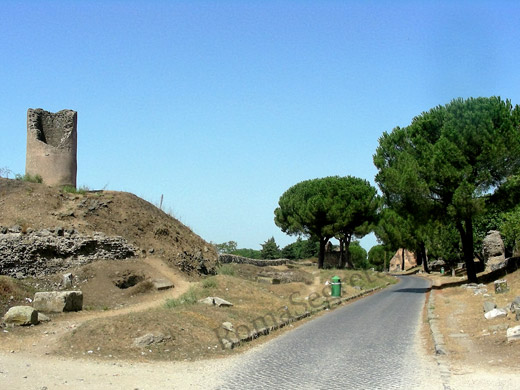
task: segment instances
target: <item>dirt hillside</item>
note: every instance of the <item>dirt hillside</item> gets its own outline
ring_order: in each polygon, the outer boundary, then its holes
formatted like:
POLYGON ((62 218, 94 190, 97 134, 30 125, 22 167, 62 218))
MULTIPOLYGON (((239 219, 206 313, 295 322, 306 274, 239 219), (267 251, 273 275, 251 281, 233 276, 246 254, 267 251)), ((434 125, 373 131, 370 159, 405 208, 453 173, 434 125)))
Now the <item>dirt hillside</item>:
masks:
POLYGON ((43 184, 0 178, 0 227, 20 226, 22 233, 33 230, 56 228, 71 229, 83 234, 91 234, 98 231, 110 236, 120 236, 140 249, 140 257, 152 256, 161 258, 171 266, 180 270, 189 275, 208 274, 214 273, 217 260, 217 255, 213 247, 177 220, 150 203, 130 193, 111 191, 88 191, 84 193, 68 193, 59 188, 47 186, 43 184))

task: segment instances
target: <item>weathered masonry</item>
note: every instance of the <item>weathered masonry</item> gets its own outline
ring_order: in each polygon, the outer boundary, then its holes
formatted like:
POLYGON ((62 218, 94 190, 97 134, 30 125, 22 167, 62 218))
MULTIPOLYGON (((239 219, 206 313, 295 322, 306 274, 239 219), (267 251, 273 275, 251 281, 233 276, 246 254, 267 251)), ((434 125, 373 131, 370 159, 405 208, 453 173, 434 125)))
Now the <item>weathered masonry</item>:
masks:
POLYGON ((72 110, 64 110, 54 113, 39 109, 27 109, 27 140, 26 163, 26 174, 41 176, 45 184, 52 186, 58 186, 67 185, 76 186, 77 164, 77 112, 72 110))

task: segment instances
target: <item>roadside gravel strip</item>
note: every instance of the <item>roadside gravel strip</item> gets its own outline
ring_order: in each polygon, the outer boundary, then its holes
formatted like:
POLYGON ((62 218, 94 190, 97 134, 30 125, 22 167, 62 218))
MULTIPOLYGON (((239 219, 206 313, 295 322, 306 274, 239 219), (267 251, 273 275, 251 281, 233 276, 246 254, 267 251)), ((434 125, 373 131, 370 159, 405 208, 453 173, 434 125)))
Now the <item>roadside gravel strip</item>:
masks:
POLYGON ((435 358, 439 367, 443 388, 445 390, 451 390, 450 383, 450 371, 448 359, 446 357, 446 351, 443 336, 439 329, 437 316, 434 313, 434 302, 435 298, 433 289, 431 290, 429 296, 427 304, 428 321, 434 344, 435 352, 435 358))

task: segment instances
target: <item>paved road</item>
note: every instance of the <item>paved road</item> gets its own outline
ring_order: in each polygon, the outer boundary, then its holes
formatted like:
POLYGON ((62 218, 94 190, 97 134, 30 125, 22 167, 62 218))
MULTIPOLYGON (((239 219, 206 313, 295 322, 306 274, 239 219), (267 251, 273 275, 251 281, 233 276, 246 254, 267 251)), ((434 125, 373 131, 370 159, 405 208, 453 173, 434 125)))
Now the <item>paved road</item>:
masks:
POLYGON ((401 282, 381 292, 343 307, 309 322, 249 353, 230 372, 220 389, 400 389, 437 388, 428 386, 417 342, 421 315, 428 283, 425 279, 414 277, 403 277, 401 282))

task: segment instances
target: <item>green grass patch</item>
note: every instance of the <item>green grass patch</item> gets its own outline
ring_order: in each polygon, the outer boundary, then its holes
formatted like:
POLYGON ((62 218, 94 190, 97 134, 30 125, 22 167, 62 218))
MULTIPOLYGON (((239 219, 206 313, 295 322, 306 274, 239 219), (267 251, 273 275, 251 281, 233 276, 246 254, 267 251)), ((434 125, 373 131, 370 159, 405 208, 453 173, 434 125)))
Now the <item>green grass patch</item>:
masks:
POLYGON ((178 298, 168 299, 165 304, 166 308, 174 308, 179 306, 188 305, 192 305, 196 303, 202 297, 202 293, 200 288, 195 287, 191 286, 187 292, 182 295, 178 298))
POLYGON ((18 174, 15 175, 15 179, 21 181, 36 183, 43 183, 43 179, 42 179, 41 175, 37 174, 33 175, 25 173, 24 175, 18 174))
POLYGON ((83 195, 89 191, 89 188, 86 186, 82 186, 78 188, 68 185, 66 185, 62 187, 62 191, 65 193, 79 194, 83 195))
POLYGON ((218 268, 217 273, 221 275, 235 276, 235 269, 233 265, 231 264, 223 264, 218 268))

